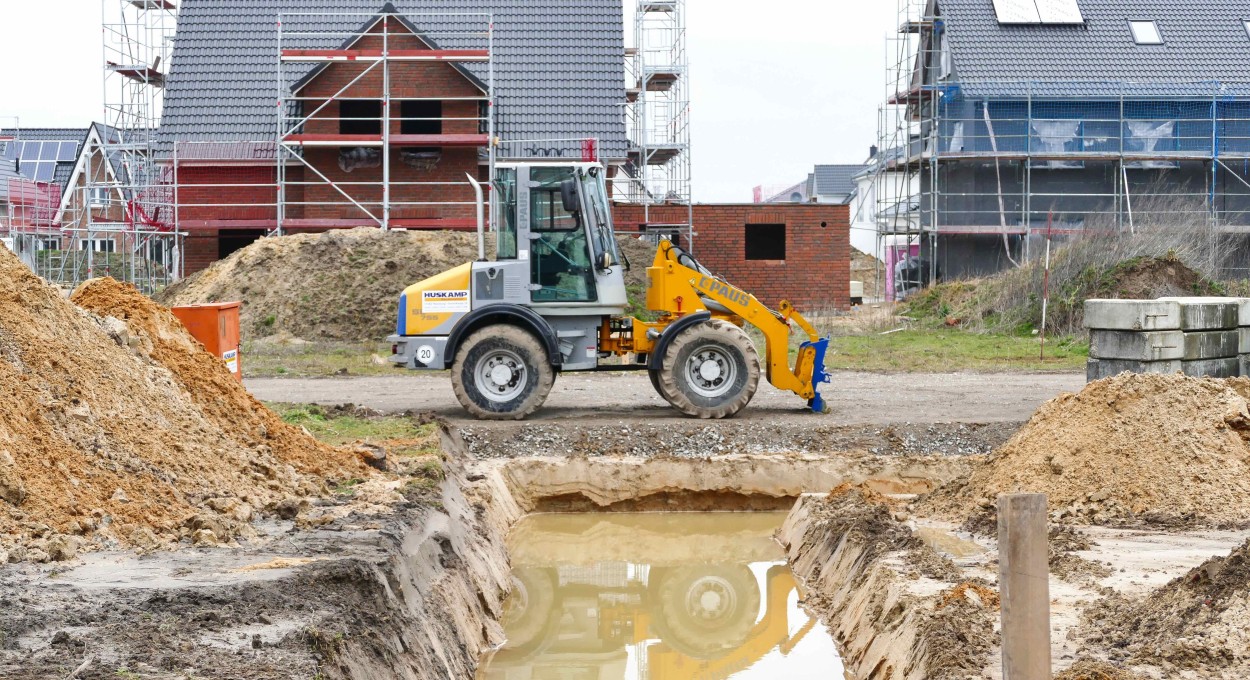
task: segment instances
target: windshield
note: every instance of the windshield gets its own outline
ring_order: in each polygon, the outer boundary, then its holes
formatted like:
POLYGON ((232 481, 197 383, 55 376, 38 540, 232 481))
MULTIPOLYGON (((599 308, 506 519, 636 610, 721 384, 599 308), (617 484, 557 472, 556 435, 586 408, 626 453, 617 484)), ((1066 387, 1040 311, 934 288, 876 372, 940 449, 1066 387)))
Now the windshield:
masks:
POLYGON ((618 265, 620 261, 612 228, 610 207, 607 197, 605 178, 600 168, 592 168, 582 178, 582 182, 585 204, 590 212, 589 219, 592 234, 596 262, 601 262, 604 254, 610 255, 611 265, 618 265))

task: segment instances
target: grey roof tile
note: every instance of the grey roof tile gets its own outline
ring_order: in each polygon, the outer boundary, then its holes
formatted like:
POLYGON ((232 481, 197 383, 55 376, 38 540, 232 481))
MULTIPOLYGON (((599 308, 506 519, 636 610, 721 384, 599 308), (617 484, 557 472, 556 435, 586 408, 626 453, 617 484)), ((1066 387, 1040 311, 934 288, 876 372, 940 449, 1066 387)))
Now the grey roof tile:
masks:
POLYGON ((963 92, 972 96, 1102 97, 1107 96, 1183 97, 1250 96, 1250 40, 1242 20, 1250 19, 1250 0, 1078 0, 1086 22, 1082 25, 999 25, 991 0, 936 0, 946 26, 955 72, 963 92), (1165 45, 1135 45, 1128 20, 1155 19, 1164 38, 1165 45))
POLYGON ((840 198, 844 201, 849 201, 856 189, 854 178, 867 166, 860 164, 853 165, 816 165, 814 173, 815 195, 833 198, 840 198))
MULTIPOLYGON (((491 12, 495 24, 494 67, 497 100, 497 133, 505 140, 582 137, 599 137, 605 158, 625 158, 627 146, 624 119, 624 34, 622 0, 396 0, 393 5, 417 27, 431 34, 443 48, 472 48, 477 38, 447 36, 460 25, 449 14, 491 12)), ((262 141, 276 139, 277 117, 275 109, 279 77, 277 20, 279 13, 302 12, 340 13, 350 16, 316 18, 315 29, 337 34, 317 40, 306 38, 309 47, 335 48, 370 15, 381 11, 385 0, 185 0, 182 4, 159 136, 159 147, 167 151, 173 141, 262 141)), ((467 62, 463 68, 485 81, 487 65, 467 62)), ((289 88, 303 73, 287 66, 282 72, 289 88)), ((286 22, 301 21, 301 28, 313 19, 287 17, 286 22)))

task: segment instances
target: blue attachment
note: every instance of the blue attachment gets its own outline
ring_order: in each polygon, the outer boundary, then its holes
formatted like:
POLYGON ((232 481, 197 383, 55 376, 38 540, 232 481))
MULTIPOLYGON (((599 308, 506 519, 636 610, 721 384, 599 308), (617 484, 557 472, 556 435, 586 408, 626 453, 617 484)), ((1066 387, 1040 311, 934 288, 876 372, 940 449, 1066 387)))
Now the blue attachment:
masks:
POLYGON ((815 395, 808 403, 814 413, 826 413, 827 406, 819 391, 820 385, 824 383, 832 383, 831 377, 825 369, 825 359, 829 342, 829 338, 823 338, 814 342, 803 342, 800 349, 811 347, 815 349, 815 353, 813 365, 812 383, 815 395))

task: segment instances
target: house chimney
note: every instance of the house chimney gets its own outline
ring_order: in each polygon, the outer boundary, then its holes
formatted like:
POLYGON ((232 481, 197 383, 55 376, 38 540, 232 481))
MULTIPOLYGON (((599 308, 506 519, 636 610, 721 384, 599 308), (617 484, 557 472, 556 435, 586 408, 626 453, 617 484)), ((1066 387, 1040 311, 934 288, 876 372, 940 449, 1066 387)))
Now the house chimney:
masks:
POLYGON ((877 145, 870 146, 870 151, 869 158, 870 160, 877 157, 879 149, 877 145))

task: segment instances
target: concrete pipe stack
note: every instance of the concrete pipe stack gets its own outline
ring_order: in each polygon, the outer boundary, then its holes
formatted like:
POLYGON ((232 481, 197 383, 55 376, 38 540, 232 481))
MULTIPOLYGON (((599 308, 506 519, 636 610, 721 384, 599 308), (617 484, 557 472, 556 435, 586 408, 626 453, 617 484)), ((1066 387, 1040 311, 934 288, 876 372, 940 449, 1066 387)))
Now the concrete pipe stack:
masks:
POLYGON ((1189 376, 1225 378, 1250 375, 1250 298, 1173 297, 1154 300, 1087 300, 1085 307, 1085 324, 1090 332, 1090 357, 1087 367, 1087 379, 1093 381, 1127 372, 1142 373, 1182 373, 1189 376))

